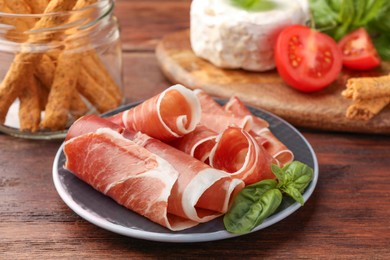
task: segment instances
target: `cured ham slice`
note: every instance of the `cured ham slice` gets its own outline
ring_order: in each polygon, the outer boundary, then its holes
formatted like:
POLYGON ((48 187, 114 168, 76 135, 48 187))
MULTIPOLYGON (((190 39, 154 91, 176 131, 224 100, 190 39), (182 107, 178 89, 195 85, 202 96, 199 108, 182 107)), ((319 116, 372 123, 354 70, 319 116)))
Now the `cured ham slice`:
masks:
POLYGON ((222 132, 229 126, 237 126, 244 129, 249 131, 253 125, 253 116, 238 117, 231 113, 227 113, 214 99, 205 92, 198 89, 193 91, 199 99, 202 111, 201 124, 206 126, 210 129, 218 133, 222 132))
POLYGON ((235 115, 235 116, 245 118, 243 117, 253 116, 253 125, 250 132, 255 138, 258 142, 261 145, 282 165, 286 164, 293 161, 294 157, 293 153, 270 131, 268 122, 258 117, 254 116, 246 106, 242 102, 238 97, 234 96, 224 106, 224 110, 235 115))
POLYGON ((199 90, 194 90, 199 99, 202 109, 202 114, 201 123, 208 126, 210 129, 219 133, 223 132, 228 126, 238 126, 249 132, 257 141, 269 153, 276 159, 279 165, 284 165, 292 161, 294 157, 292 152, 270 131, 268 122, 252 114, 248 108, 243 104, 239 98, 235 96, 230 99, 223 107, 213 100, 213 98, 203 91, 199 90))
POLYGON ((64 144, 64 152, 66 156, 65 168, 69 170, 79 178, 93 187, 97 190, 110 197, 120 204, 146 217, 155 222, 172 230, 178 230, 196 225, 197 223, 189 220, 176 218, 174 220, 170 220, 168 215, 167 208, 168 201, 172 188, 178 177, 178 173, 170 164, 112 130, 107 128, 103 128, 94 133, 88 133, 69 140, 64 144))
POLYGON ((111 121, 124 127, 129 130, 140 131, 154 138, 164 141, 170 141, 180 137, 193 131, 199 122, 201 115, 201 109, 199 101, 194 92, 181 85, 174 85, 161 93, 147 100, 139 105, 110 118, 111 121))
POLYGON ((97 129, 102 128, 109 128, 112 130, 116 131, 117 133, 121 133, 125 130, 124 129, 123 127, 105 119, 99 117, 93 114, 89 114, 91 115, 86 115, 82 117, 75 121, 68 131, 65 140, 66 141, 73 138, 87 133, 91 133, 96 131, 97 129))
POLYGON ((176 170, 180 173, 178 179, 173 188, 172 193, 169 199, 168 207, 168 211, 176 215, 196 221, 201 222, 206 222, 226 212, 231 201, 232 194, 236 194, 240 189, 244 187, 244 183, 240 180, 231 177, 226 172, 215 169, 172 147, 156 139, 150 137, 141 133, 137 133, 133 138, 134 142, 161 157, 171 163, 176 170), (209 212, 215 212, 212 214, 209 212))
POLYGON ((229 100, 223 107, 224 111, 225 111, 234 115, 237 117, 241 118, 248 117, 253 117, 252 121, 254 121, 250 130, 253 131, 258 134, 262 132, 263 131, 267 131, 268 127, 269 127, 269 123, 263 119, 253 115, 237 96, 232 96, 229 100))
POLYGON ((200 124, 196 127, 194 131, 168 144, 182 151, 203 162, 208 163, 208 159, 211 151, 216 144, 215 140, 218 135, 217 133, 200 124))
POLYGON ((118 128, 115 124, 99 117, 91 115, 82 118, 75 122, 70 129, 64 150, 66 154, 67 160, 65 167, 95 188, 111 197, 119 203, 131 209, 172 230, 181 230, 215 218, 225 213, 236 193, 245 186, 241 180, 233 178, 223 171, 215 169, 176 149, 156 139, 141 133, 118 128), (153 203, 158 203, 159 208, 154 210, 153 203), (167 183, 163 182, 167 178, 167 183), (176 179, 172 182, 175 175, 176 179))
POLYGON ((231 174, 232 177, 242 179, 246 185, 251 184, 266 179, 274 179, 275 177, 271 169, 271 165, 276 162, 269 153, 265 151, 263 147, 259 145, 255 139, 246 131, 237 127, 228 127, 217 139, 217 144, 212 151, 210 155, 210 165, 215 168, 223 170, 231 174))

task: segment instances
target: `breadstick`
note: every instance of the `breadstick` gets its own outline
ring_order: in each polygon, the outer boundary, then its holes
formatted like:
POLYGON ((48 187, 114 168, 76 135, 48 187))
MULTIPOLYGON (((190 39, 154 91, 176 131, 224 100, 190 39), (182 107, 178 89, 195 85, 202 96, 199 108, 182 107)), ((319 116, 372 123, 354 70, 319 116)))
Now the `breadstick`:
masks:
POLYGON ((37 83, 34 77, 28 77, 30 80, 29 84, 24 86, 23 90, 19 96, 20 103, 19 112, 20 130, 24 131, 28 131, 35 132, 39 129, 40 115, 41 113, 39 96, 37 83))
POLYGON ((379 98, 387 96, 390 96, 390 75, 380 77, 362 78, 352 78, 347 81, 347 88, 342 93, 343 97, 349 98, 353 100, 362 100, 366 99, 379 98))
MULTIPOLYGON (((23 85, 27 85, 31 79, 25 77, 32 69, 32 65, 37 63, 43 54, 37 53, 22 52, 16 55, 13 61, 0 86, 0 123, 4 123, 7 112, 10 106, 19 95, 23 85)), ((45 10, 45 13, 64 11, 71 10, 77 0, 52 0, 45 10)), ((39 29, 51 27, 62 23, 65 18, 61 17, 44 16, 35 24, 34 29, 39 29)), ((54 36, 49 34, 44 36, 30 35, 28 42, 32 43, 43 40, 51 40, 54 36)))
MULTIPOLYGON (((44 13, 49 13, 62 12, 71 11, 73 8, 77 0, 51 0, 44 11, 44 13)), ((59 16, 61 15, 52 16, 42 16, 40 20, 37 22, 33 28, 34 29, 52 28, 56 26, 60 25, 69 18, 66 16, 59 16)), ((58 35, 57 31, 52 33, 38 34, 32 34, 29 38, 29 42, 48 42, 54 40, 58 35)))
POLYGON ((349 106, 346 113, 346 117, 350 119, 364 120, 368 120, 375 116, 376 115, 384 108, 390 103, 390 96, 386 97, 376 98, 371 99, 367 99, 355 101, 352 105, 349 106))
POLYGON ((40 61, 36 64, 35 69, 35 75, 42 83, 49 91, 52 85, 55 71, 55 66, 53 62, 49 56, 47 55, 43 55, 40 61))
POLYGON ((22 86, 30 84, 29 74, 30 75, 31 69, 29 65, 35 58, 35 54, 25 53, 21 53, 16 56, 8 71, 7 72, 3 81, 0 85, 0 123, 4 123, 8 110, 11 105, 19 95, 22 90, 22 86))
POLYGON ((26 0, 30 6, 34 14, 39 14, 43 13, 48 4, 49 4, 50 0, 26 0))
POLYGON ((114 97, 118 104, 122 103, 123 95, 120 88, 116 83, 99 57, 95 51, 89 51, 88 54, 82 61, 84 67, 92 78, 96 80, 97 84, 104 87, 110 94, 114 97))
POLYGON ((30 7, 25 1, 26 0, 4 0, 6 4, 15 14, 31 14, 32 12, 31 8, 30 7))
POLYGON ((73 68, 79 61, 77 58, 78 55, 71 55, 61 54, 58 60, 58 64, 55 72, 55 76, 49 95, 48 102, 45 109, 45 115, 43 120, 41 123, 41 127, 46 129, 57 130, 61 130, 65 128, 68 121, 68 115, 70 108, 70 103, 75 87, 77 80, 78 71, 73 68))
MULTIPOLYGON (((68 121, 68 117, 72 96, 76 89, 78 72, 81 59, 81 54, 73 51, 73 49, 83 43, 84 39, 78 39, 73 41, 69 41, 65 43, 65 49, 58 58, 58 63, 55 72, 53 81, 45 111, 45 117, 41 123, 41 127, 56 130, 64 129, 68 121)), ((77 10, 86 6, 95 0, 78 0, 72 10, 77 10)), ((79 19, 77 15, 70 18, 69 22, 71 22, 79 19)))
MULTIPOLYGON (((121 104, 123 96, 119 87, 113 79, 109 72, 107 70, 105 66, 100 59, 95 50, 89 50, 84 56, 82 60, 83 66, 87 71, 87 73, 91 76, 87 78, 91 78, 94 79, 98 85, 103 86, 116 100, 118 104, 121 104)), ((80 8, 96 3, 96 0, 79 0, 75 6, 75 9, 80 8)), ((86 45, 90 44, 86 39, 86 45)))
MULTIPOLYGON (((119 87, 113 79, 98 56, 95 50, 91 50, 83 54, 82 63, 83 68, 79 78, 77 89, 85 97, 95 106, 99 112, 105 112, 118 106, 122 101, 123 96, 119 87), (102 96, 108 99, 103 101, 102 96), (102 93, 101 97, 98 93, 102 93)), ((92 4, 96 3, 96 0, 79 0, 76 4, 74 8, 76 10, 92 4)), ((84 46, 89 46, 89 39, 85 38, 82 40, 84 46)), ((78 17, 74 17, 74 19, 78 19, 78 17)))
POLYGON ((96 83, 96 81, 89 75, 84 67, 81 71, 78 80, 77 88, 82 95, 93 104, 100 113, 106 112, 117 107, 120 103, 102 86, 96 83))
MULTIPOLYGON (((20 89, 20 84, 28 85, 29 80, 25 78, 19 78, 13 74, 20 71, 22 75, 27 75, 28 69, 23 66, 22 62, 26 59, 27 60, 31 59, 31 55, 26 54, 17 56, 14 61, 11 65, 3 81, 0 85, 0 123, 4 123, 9 108, 14 101, 19 95, 20 89)), ((1 17, 0 20, 3 23, 7 24, 14 25, 16 29, 10 31, 7 35, 10 39, 16 40, 20 33, 28 30, 28 25, 19 19, 15 18, 1 17)), ((0 12, 13 13, 13 11, 8 6, 5 0, 0 0, 0 12)), ((21 41, 25 41, 22 38, 21 41)))
MULTIPOLYGON (((29 26, 22 19, 18 18, 13 18, 5 16, 1 16, 0 19, 0 23, 5 24, 11 25, 16 29, 12 29, 8 31, 6 35, 7 39, 9 39, 16 42, 23 42, 27 39, 27 35, 22 34, 29 29, 29 26)), ((4 0, 0 0, 0 12, 9 13, 13 13, 13 11, 6 4, 4 0)))
POLYGON ((88 111, 89 110, 87 106, 83 100, 77 89, 75 89, 73 93, 72 93, 70 109, 70 112, 74 119, 77 119, 86 114, 88 111))
POLYGON ((97 0, 78 0, 73 9, 73 10, 77 10, 88 6, 93 4, 97 2, 97 0))
MULTIPOLYGON (((16 14, 32 14, 32 12, 31 7, 24 1, 26 0, 5 0, 6 3, 11 10, 16 14)), ((26 25, 27 23, 28 28, 32 28, 36 22, 34 18, 28 18, 24 17, 26 18, 21 19, 26 25)))
POLYGON ((35 76, 36 83, 37 81, 38 91, 40 107, 41 111, 44 111, 47 103, 49 92, 49 91, 40 80, 36 77, 35 76))
MULTIPOLYGON (((48 55, 43 55, 41 61, 37 64, 35 68, 36 76, 41 82, 44 87, 48 90, 49 92, 53 83, 54 76, 56 69, 55 65, 51 59, 48 55)), ((82 99, 80 95, 76 89, 72 95, 70 109, 71 114, 76 118, 78 118, 88 112, 88 107, 82 99)))
MULTIPOLYGON (((61 50, 58 46, 57 48, 49 51, 45 53, 46 55, 50 57, 50 58, 53 62, 56 61, 63 50, 61 47, 61 50)), ((56 44, 59 45, 59 44, 60 43, 56 44)))

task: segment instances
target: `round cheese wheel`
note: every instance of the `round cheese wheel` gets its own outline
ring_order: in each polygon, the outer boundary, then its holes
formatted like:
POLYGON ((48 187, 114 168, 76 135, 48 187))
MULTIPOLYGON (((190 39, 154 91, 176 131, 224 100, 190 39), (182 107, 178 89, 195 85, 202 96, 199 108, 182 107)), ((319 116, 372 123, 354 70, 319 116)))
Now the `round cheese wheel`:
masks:
POLYGON ((192 48, 196 56, 207 60, 218 67, 233 69, 243 69, 253 71, 265 71, 275 68, 273 49, 277 36, 282 29, 289 25, 296 24, 305 24, 308 19, 308 15, 304 7, 305 0, 272 0, 274 7, 268 10, 262 11, 249 11, 233 5, 231 0, 193 0, 191 5, 190 18, 190 39, 192 48))

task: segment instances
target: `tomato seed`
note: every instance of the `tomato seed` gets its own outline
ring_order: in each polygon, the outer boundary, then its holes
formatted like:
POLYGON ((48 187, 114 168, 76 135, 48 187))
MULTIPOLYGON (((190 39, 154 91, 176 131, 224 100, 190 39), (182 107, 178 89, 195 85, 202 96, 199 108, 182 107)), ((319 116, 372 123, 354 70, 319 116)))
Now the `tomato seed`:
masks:
POLYGON ((299 63, 298 65, 298 62, 295 60, 290 61, 292 62, 292 66, 295 68, 298 67, 299 63))

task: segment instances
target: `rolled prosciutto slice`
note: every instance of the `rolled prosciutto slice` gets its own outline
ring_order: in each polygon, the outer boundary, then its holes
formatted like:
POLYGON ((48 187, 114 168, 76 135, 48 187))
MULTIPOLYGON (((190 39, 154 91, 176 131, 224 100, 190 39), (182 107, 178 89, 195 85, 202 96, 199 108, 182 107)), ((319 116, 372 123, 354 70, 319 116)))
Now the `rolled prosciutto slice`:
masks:
POLYGON ((275 159, 261 146, 257 142, 248 132, 241 128, 235 127, 228 127, 223 133, 218 136, 216 145, 210 155, 210 165, 215 168, 223 170, 231 174, 232 177, 241 179, 247 185, 266 179, 273 179, 276 177, 272 172, 271 167, 272 163, 275 163, 275 159))
POLYGON ((96 132, 84 134, 68 140, 64 146, 64 151, 66 158, 66 162, 64 167, 97 190, 112 198, 118 203, 142 215, 159 224, 172 230, 178 230, 197 225, 196 222, 178 218, 169 218, 167 210, 168 199, 170 195, 172 188, 178 177, 178 173, 170 164, 114 131, 108 128, 100 128, 96 132))
POLYGON ((244 187, 244 183, 241 180, 233 178, 223 171, 212 168, 187 154, 168 145, 158 140, 138 132, 133 138, 134 142, 145 148, 149 151, 161 157, 171 163, 174 168, 179 172, 179 177, 173 188, 168 204, 168 212, 178 216, 200 222, 205 222, 223 214, 227 211, 232 200, 236 193, 244 187))
POLYGON ((182 151, 203 162, 208 163, 211 150, 213 149, 216 143, 215 139, 219 134, 209 129, 203 125, 199 124, 195 129, 195 130, 188 134, 180 138, 169 143, 172 146, 182 151))
POLYGON ((288 163, 293 161, 294 157, 293 153, 270 131, 268 122, 258 117, 254 116, 246 106, 242 102, 238 97, 234 96, 224 105, 224 110, 235 115, 235 116, 244 118, 249 116, 253 116, 253 125, 250 132, 258 142, 261 145, 280 163, 278 164, 284 165, 288 163))
POLYGON ((93 115, 82 118, 75 122, 70 129, 64 150, 67 159, 65 167, 81 179, 126 207, 172 230, 182 230, 218 217, 227 211, 233 198, 245 185, 242 181, 231 177, 226 172, 212 168, 196 159, 158 140, 141 133, 118 128, 111 122, 93 115))
POLYGON ((159 140, 166 141, 170 141, 192 132, 200 121, 201 115, 201 108, 198 99, 192 90, 190 90, 181 85, 174 85, 161 93, 149 99, 137 106, 114 116, 108 119, 117 124, 124 126, 127 130, 139 131, 159 140))
POLYGON ((205 92, 201 90, 197 89, 194 92, 198 98, 201 106, 202 114, 200 123, 206 126, 210 129, 218 133, 223 132, 227 127, 232 126, 237 126, 244 129, 248 131, 252 128, 253 124, 253 116, 238 117, 232 113, 228 113, 224 110, 222 106, 217 103, 214 99, 205 92))

